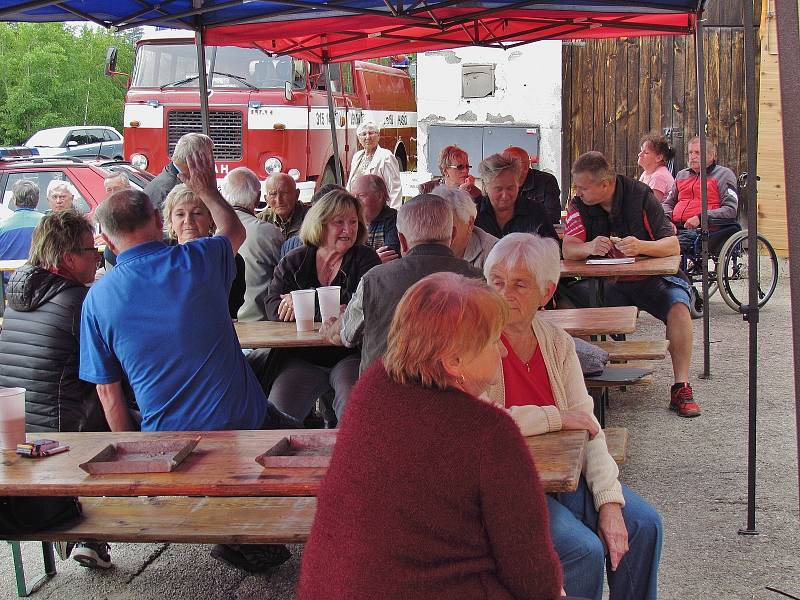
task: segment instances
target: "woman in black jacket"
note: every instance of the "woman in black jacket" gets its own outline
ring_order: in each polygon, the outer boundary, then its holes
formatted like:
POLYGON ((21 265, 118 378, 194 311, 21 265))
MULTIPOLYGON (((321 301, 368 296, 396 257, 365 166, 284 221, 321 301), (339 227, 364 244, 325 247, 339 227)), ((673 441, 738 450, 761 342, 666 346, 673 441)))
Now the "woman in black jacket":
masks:
MULTIPOLYGON (((299 234, 304 245, 289 252, 277 265, 265 300, 267 316, 273 321, 294 321, 291 291, 337 285, 341 287, 341 305, 347 305, 363 274, 381 262, 375 250, 365 245, 367 231, 360 202, 346 191, 336 190, 325 195, 308 211, 299 234)), ((336 348, 294 349, 283 353, 279 372, 272 385, 268 399, 282 411, 302 421, 309 413, 316 399, 332 389, 334 394, 333 406, 337 419, 341 419, 350 389, 358 377, 360 354, 357 349, 336 348)), ((318 303, 316 309, 316 320, 321 320, 318 303)))

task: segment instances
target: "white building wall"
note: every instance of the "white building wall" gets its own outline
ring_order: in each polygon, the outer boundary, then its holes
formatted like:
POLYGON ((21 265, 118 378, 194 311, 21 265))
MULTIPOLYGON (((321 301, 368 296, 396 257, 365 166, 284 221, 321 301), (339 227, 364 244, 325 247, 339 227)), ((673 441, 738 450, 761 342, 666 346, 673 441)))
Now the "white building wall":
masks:
MULTIPOLYGON (((541 131, 539 168, 553 173, 560 181, 561 163, 561 125, 562 121, 561 98, 562 81, 561 64, 561 42, 548 40, 525 45, 509 51, 491 48, 471 47, 421 53, 417 55, 418 166, 421 181, 426 179, 423 173, 427 172, 427 128, 430 123, 492 124, 507 123, 522 123, 539 125, 541 131), (495 64, 495 96, 481 99, 465 99, 461 97, 463 63, 495 64)), ((477 176, 477 165, 481 157, 469 157, 477 176)))

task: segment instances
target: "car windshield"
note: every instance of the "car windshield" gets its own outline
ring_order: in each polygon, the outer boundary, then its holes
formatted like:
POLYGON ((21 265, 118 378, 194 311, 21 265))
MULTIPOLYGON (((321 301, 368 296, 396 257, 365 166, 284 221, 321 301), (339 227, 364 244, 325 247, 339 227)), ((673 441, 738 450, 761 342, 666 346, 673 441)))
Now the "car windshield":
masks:
MULTIPOLYGON (((293 72, 293 61, 289 56, 271 57, 259 49, 223 46, 225 47, 207 47, 206 52, 206 69, 211 75, 211 87, 244 89, 249 88, 282 88, 286 81, 297 81, 297 77, 293 72)), ((194 44, 143 44, 138 48, 132 78, 131 88, 198 88, 197 52, 194 44)))
POLYGON ((42 130, 32 135, 25 143, 26 146, 31 147, 60 147, 65 137, 65 131, 61 130, 54 130, 42 130))

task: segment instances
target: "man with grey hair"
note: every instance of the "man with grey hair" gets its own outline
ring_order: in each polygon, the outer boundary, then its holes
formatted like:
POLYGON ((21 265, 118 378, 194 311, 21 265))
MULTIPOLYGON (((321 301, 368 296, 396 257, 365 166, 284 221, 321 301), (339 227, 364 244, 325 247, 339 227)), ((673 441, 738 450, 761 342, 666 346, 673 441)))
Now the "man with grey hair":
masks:
POLYGON ((255 207, 261 195, 261 184, 256 174, 247 167, 239 167, 229 172, 222 183, 221 190, 222 195, 232 207, 245 229, 246 237, 238 252, 245 262, 245 280, 246 286, 243 304, 238 311, 237 318, 241 321, 256 321, 268 319, 264 301, 276 265, 279 259, 280 248, 284 238, 281 232, 275 225, 258 219, 255 215, 255 207))
POLYGON ((68 181, 53 179, 48 184, 46 194, 50 211, 56 211, 65 210, 73 208, 74 201, 76 190, 68 181))
POLYGON ((261 219, 275 225, 280 229, 286 240, 298 234, 304 218, 310 207, 299 200, 299 191, 293 178, 285 173, 276 173, 269 176, 264 183, 264 199, 268 206, 257 216, 261 219))
POLYGON ((380 176, 372 174, 365 174, 354 180, 351 185, 351 192, 360 202, 364 211, 364 218, 368 228, 367 245, 375 249, 383 263, 400 258, 400 247, 396 224, 397 218, 397 210, 388 206, 389 196, 387 186, 380 176))
POLYGON ((485 231, 499 238, 511 232, 533 233, 552 238, 558 241, 558 237, 543 205, 529 197, 519 195, 519 184, 518 177, 519 163, 517 159, 499 154, 493 154, 482 161, 479 166, 485 194, 477 200, 478 208, 476 224, 485 231))
POLYGON ((477 269, 482 271, 485 260, 491 250, 499 239, 474 225, 478 209, 469 193, 462 189, 441 185, 433 189, 432 194, 442 197, 451 203, 454 218, 453 237, 450 247, 456 257, 462 258, 477 269))
POLYGON ((15 182, 12 186, 12 202, 16 211, 0 223, 0 260, 12 260, 27 259, 29 253, 33 231, 44 216, 44 214, 36 210, 39 200, 39 188, 34 182, 22 179, 15 182))
POLYGON ((187 158, 190 154, 212 152, 213 148, 213 142, 210 137, 199 133, 188 133, 181 137, 178 141, 171 157, 171 162, 166 165, 162 172, 146 185, 143 191, 150 199, 156 209, 160 212, 163 208, 164 201, 169 192, 180 183, 179 173, 187 173, 187 158))
POLYGON ((131 189, 130 179, 126 173, 120 170, 111 172, 104 180, 104 190, 107 197, 114 193, 122 190, 131 189))
POLYGON ((350 347, 361 345, 361 373, 385 352, 389 328, 396 308, 405 292, 415 283, 430 274, 438 272, 452 272, 474 278, 482 278, 482 273, 462 259, 456 258, 450 248, 453 228, 453 211, 448 201, 436 195, 424 194, 416 197, 398 209, 397 224, 402 258, 374 267, 363 276, 341 319, 333 319, 324 325, 321 333, 333 343, 350 347))

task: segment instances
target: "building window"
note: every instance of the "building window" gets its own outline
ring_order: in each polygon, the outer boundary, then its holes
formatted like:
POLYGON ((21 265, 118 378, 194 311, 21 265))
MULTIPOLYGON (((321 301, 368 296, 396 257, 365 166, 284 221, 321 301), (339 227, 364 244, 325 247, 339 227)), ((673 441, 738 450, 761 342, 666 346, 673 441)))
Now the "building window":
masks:
POLYGON ((462 67, 462 97, 466 99, 492 97, 495 93, 495 65, 483 64, 464 64, 462 67))

